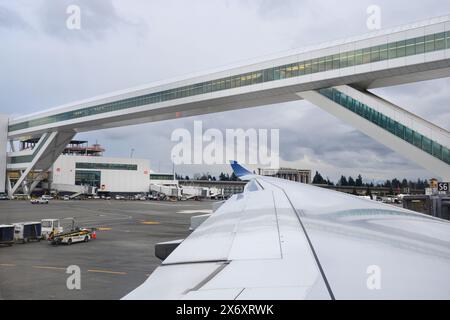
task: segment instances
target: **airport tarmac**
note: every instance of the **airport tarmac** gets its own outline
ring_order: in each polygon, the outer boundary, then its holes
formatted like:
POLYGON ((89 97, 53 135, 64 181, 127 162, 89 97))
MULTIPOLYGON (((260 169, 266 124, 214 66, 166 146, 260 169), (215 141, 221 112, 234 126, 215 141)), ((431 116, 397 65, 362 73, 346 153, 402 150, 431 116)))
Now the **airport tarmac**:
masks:
POLYGON ((71 245, 52 246, 46 241, 16 244, 11 247, 0 247, 0 299, 120 299, 145 281, 152 272, 161 262, 154 254, 154 245, 159 242, 185 238, 189 234, 190 216, 203 214, 212 208, 212 201, 195 201, 173 202, 102 200, 70 201, 53 200, 47 205, 33 205, 26 201, 0 201, 0 224, 27 221, 39 221, 45 218, 63 218, 74 217, 79 226, 102 228, 97 233, 97 239, 86 243, 79 243, 71 245), (81 290, 69 290, 65 284, 70 274, 66 274, 66 268, 71 265, 77 265, 81 270, 81 290))

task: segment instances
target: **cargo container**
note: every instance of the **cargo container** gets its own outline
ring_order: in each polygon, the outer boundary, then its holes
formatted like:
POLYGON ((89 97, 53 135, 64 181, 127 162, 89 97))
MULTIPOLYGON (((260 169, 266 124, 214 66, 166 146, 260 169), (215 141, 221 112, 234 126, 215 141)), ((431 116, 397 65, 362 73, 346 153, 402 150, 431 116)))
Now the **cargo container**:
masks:
POLYGON ((14 223, 15 228, 14 235, 14 240, 17 241, 25 243, 34 240, 40 241, 41 239, 41 228, 42 230, 41 222, 21 222, 19 223, 14 223))
POLYGON ((14 234, 15 226, 13 225, 0 225, 0 244, 3 245, 12 245, 14 242, 14 234))

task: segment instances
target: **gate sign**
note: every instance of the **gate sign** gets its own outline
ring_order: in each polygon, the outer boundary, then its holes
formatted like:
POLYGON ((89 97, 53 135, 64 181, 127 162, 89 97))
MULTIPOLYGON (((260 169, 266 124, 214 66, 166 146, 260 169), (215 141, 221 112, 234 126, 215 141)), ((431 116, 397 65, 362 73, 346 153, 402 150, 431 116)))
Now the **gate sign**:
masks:
POLYGON ((438 191, 440 192, 444 192, 448 193, 450 189, 449 190, 450 184, 449 182, 439 182, 438 185, 438 191))

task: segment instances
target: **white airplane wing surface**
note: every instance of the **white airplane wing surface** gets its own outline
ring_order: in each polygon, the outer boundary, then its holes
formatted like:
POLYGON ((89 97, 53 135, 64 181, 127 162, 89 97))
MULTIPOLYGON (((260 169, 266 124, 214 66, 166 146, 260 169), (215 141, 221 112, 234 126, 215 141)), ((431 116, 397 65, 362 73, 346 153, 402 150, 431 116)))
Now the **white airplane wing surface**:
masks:
POLYGON ((244 192, 229 199, 175 249, 142 285, 127 295, 123 299, 200 299, 241 300, 292 299, 450 299, 450 222, 378 202, 308 185, 275 178, 254 175, 236 163, 232 163, 233 168, 237 176, 249 181, 244 192))

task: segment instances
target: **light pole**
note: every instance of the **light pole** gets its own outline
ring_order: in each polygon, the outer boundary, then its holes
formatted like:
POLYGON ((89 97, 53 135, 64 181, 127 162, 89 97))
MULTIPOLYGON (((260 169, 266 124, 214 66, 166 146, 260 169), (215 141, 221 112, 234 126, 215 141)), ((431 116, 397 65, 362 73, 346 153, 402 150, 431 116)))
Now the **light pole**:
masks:
POLYGON ((173 180, 176 180, 175 175, 175 161, 174 160, 175 156, 172 156, 173 171, 173 180))

